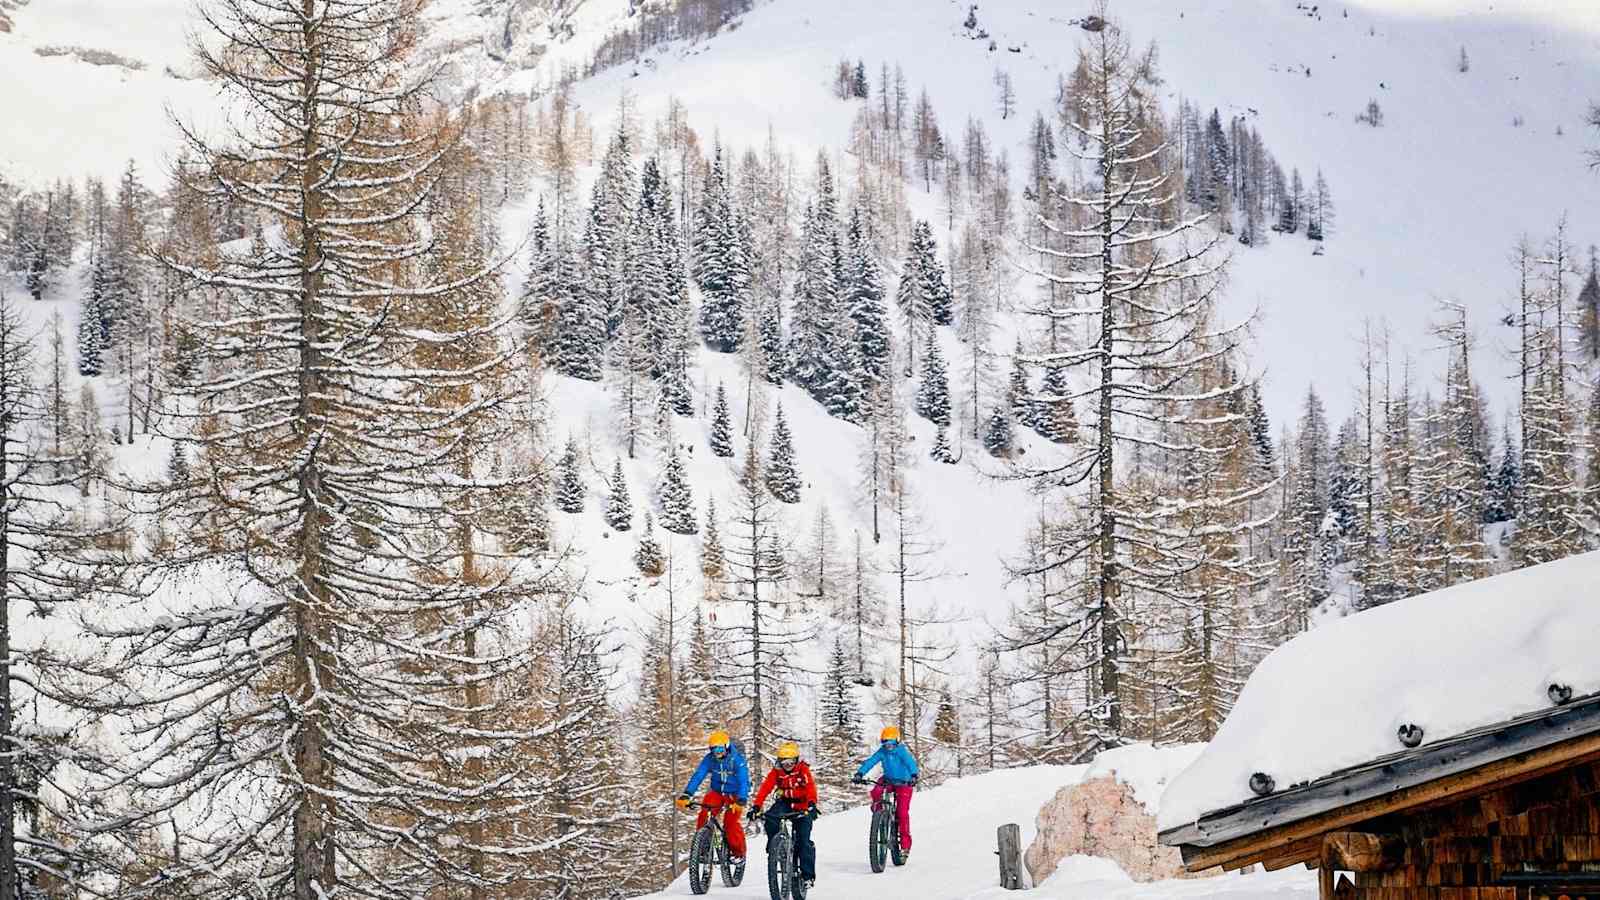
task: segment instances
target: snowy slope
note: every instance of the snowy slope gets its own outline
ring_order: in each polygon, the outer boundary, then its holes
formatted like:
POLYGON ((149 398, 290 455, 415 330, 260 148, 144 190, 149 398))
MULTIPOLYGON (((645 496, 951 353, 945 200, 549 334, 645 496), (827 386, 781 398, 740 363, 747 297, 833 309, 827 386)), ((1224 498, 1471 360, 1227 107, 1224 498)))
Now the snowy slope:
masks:
MULTIPOLYGON (((1281 238, 1263 250, 1237 249, 1228 298, 1233 313, 1261 309, 1256 364, 1267 371, 1267 406, 1279 421, 1293 413, 1310 380, 1318 380, 1335 416, 1348 404, 1357 337, 1367 317, 1391 322, 1398 351, 1411 350, 1428 375, 1442 368, 1424 331, 1438 298, 1467 303, 1485 345, 1478 364, 1486 387, 1495 392, 1507 371, 1492 324, 1515 285, 1505 258, 1520 233, 1542 239, 1565 211, 1578 245, 1600 240, 1600 187, 1584 166, 1582 150, 1597 139, 1581 126, 1585 107, 1600 80, 1600 18, 1560 15, 1576 6, 1545 0, 1528 4, 1432 3, 1428 10, 1397 0, 1365 5, 1322 4, 1322 18, 1308 17, 1293 0, 1219 0, 1178 4, 1157 0, 1119 0, 1113 8, 1135 42, 1158 41, 1170 112, 1182 95, 1203 108, 1250 117, 1286 170, 1297 165, 1309 182, 1322 166, 1332 186, 1338 216, 1325 256, 1315 257, 1303 238, 1281 238), (1354 122, 1370 97, 1384 106, 1386 124, 1377 130, 1354 122), (1464 45, 1472 62, 1469 73, 1457 73, 1454 60, 1464 45)), ((672 97, 683 101, 695 126, 735 145, 761 145, 769 128, 804 161, 814 148, 842 146, 856 106, 833 98, 827 83, 836 60, 863 58, 874 78, 880 62, 902 63, 913 98, 925 84, 946 130, 958 134, 969 114, 983 119, 997 151, 1006 150, 1020 171, 1033 111, 1050 109, 1058 76, 1070 71, 1083 32, 1069 22, 1086 10, 1020 0, 981 3, 978 20, 998 44, 971 40, 960 26, 967 4, 948 0, 880 0, 874 3, 777 1, 749 12, 738 29, 698 45, 666 47, 637 66, 612 69, 582 84, 579 96, 603 122, 624 90, 635 98, 640 121, 651 121, 672 97), (1016 85, 1019 115, 1000 120, 991 79, 996 66, 1008 69, 1016 85)), ((939 201, 913 190, 911 201, 920 214, 933 216, 939 201)), ((500 86, 523 90, 535 77, 526 73, 500 86)))
POLYGON ((1276 649, 1253 671, 1227 721, 1197 761, 1174 781, 1163 796, 1159 820, 1162 830, 1195 821, 1201 814, 1250 799, 1248 780, 1253 772, 1266 772, 1280 785, 1291 785, 1404 749, 1395 736, 1401 724, 1421 725, 1425 744, 1548 706, 1547 688, 1552 684, 1569 685, 1577 697, 1600 689, 1600 660, 1594 653, 1594 636, 1600 633, 1600 607, 1594 603, 1594 586, 1600 582, 1600 551, 1440 590, 1326 623, 1276 649))
MULTIPOLYGON (((994 855, 996 826, 1010 822, 1020 825, 1024 848, 1033 840, 1033 817, 1041 801, 1061 786, 1080 780, 1088 766, 1039 766, 953 780, 933 789, 918 791, 912 804, 914 848, 907 866, 873 874, 867 864, 866 835, 871 812, 865 807, 820 817, 813 830, 818 852, 818 879, 815 896, 848 900, 876 900, 893 897, 926 900, 961 900, 1018 896, 997 887, 998 871, 994 855)), ((1303 871, 1135 885, 1111 862, 1080 857, 1063 865, 1061 870, 1031 895, 1049 900, 1207 898, 1211 900, 1259 900, 1315 897, 1315 877, 1303 871)), ((764 836, 753 839, 746 878, 739 888, 729 889, 716 882, 709 896, 716 898, 766 898, 764 836)), ((689 895, 686 876, 651 898, 689 895)))
MULTIPOLYGON (((1438 368, 1423 330, 1436 298, 1456 298, 1472 308, 1484 346, 1478 366, 1492 391, 1508 369, 1493 322, 1513 287, 1505 257, 1520 233, 1541 239, 1567 211, 1578 247, 1600 239, 1600 186, 1582 165, 1584 105, 1600 81, 1600 18, 1562 0, 1489 3, 1478 0, 1371 0, 1321 5, 1320 18, 1309 17, 1291 0, 1209 0, 1203 3, 1121 0, 1113 8, 1137 41, 1157 40, 1172 107, 1181 93, 1200 106, 1250 116, 1284 166, 1326 170, 1338 209, 1334 237, 1319 258, 1298 238, 1237 254, 1229 300, 1236 313, 1261 308, 1257 364, 1266 370, 1269 410, 1283 420, 1312 378, 1319 378, 1336 414, 1348 401, 1356 338, 1366 317, 1387 317, 1399 347, 1415 353, 1427 378, 1438 368), (1370 97, 1387 113, 1383 129, 1360 126, 1353 119, 1370 97), (1458 74, 1453 61, 1465 46, 1472 70, 1458 74)), ((1068 22, 1082 11, 1022 0, 985 2, 979 20, 998 45, 969 40, 959 25, 966 6, 953 0, 775 1, 755 8, 736 29, 692 46, 667 46, 637 66, 616 68, 582 85, 583 103, 603 120, 626 89, 648 122, 673 95, 685 101, 696 127, 734 144, 760 143, 770 127, 802 160, 813 147, 842 145, 854 106, 831 99, 828 68, 840 57, 903 63, 912 92, 926 84, 948 129, 957 130, 968 115, 983 117, 996 144, 1019 160, 1032 111, 1049 107, 1058 75, 1070 67, 1081 32, 1068 22), (994 67, 1006 67, 1017 85, 1019 115, 1001 122, 991 94, 994 67)), ((191 0, 52 0, 18 8, 14 32, 0 35, 0 79, 18 93, 0 149, 0 173, 26 182, 116 172, 131 157, 147 172, 160 169, 174 145, 164 109, 201 116, 216 99, 212 86, 163 74, 191 70, 184 51, 191 0), (143 72, 34 54, 49 45, 93 47, 143 61, 143 72)), ((587 0, 562 7, 578 37, 533 47, 547 27, 537 3, 437 0, 430 9, 436 47, 457 48, 453 78, 482 80, 483 91, 539 89, 626 19, 626 0, 587 0), (489 56, 510 12, 518 12, 515 57, 502 63, 489 56)), ((912 199, 926 215, 935 201, 912 199)))

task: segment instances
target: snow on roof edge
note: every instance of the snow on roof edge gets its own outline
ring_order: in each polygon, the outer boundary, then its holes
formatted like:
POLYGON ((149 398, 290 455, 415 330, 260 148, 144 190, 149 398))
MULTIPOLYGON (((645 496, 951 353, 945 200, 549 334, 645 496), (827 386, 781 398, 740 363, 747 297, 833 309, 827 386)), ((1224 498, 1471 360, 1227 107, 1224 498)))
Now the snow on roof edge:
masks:
POLYGON ((1162 799, 1158 827, 1164 831, 1250 799, 1248 781, 1253 771, 1269 773, 1280 787, 1301 783, 1403 749, 1396 732, 1403 724, 1421 726, 1425 745, 1550 705, 1546 690, 1554 682, 1582 695, 1600 689, 1600 656, 1591 650, 1600 623, 1600 551, 1427 593, 1330 623, 1298 637, 1272 652, 1252 673, 1223 727, 1197 760, 1174 779, 1162 799))

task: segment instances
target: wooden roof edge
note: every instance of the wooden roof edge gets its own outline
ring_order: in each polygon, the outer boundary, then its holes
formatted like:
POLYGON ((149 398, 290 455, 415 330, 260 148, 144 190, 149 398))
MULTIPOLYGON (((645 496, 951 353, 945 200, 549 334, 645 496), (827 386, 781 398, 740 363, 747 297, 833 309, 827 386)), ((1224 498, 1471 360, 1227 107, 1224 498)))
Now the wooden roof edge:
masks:
POLYGON ((1164 830, 1157 835, 1161 844, 1181 847, 1186 866, 1192 870, 1219 866, 1237 868, 1270 858, 1282 859, 1288 845, 1383 814, 1422 807, 1501 784, 1533 778, 1564 766, 1600 757, 1600 695, 1592 695, 1582 701, 1551 708, 1333 774, 1293 789, 1203 816, 1198 821, 1164 830))

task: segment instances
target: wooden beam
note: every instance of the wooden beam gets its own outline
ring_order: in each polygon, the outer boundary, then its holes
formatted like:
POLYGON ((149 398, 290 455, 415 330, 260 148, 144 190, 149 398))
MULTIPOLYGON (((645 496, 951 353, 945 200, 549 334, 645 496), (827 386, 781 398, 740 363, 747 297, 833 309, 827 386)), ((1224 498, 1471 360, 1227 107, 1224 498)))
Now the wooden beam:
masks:
POLYGON ((1600 760, 1600 732, 1500 760, 1470 770, 1401 789, 1308 818, 1209 847, 1182 845, 1182 857, 1189 871, 1215 867, 1234 869, 1284 853, 1285 846, 1384 815, 1414 810, 1465 797, 1480 792, 1536 778, 1567 767, 1600 760))
POLYGON ((1405 843, 1399 835, 1346 831, 1329 833, 1323 836, 1323 866, 1328 869, 1361 872, 1385 871, 1398 867, 1404 859, 1405 843))

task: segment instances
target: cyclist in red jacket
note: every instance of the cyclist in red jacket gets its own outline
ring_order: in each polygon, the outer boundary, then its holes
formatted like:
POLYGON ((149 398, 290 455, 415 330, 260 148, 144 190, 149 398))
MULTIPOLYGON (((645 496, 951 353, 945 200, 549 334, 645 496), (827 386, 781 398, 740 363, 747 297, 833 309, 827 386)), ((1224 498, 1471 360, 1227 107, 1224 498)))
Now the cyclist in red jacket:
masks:
POLYGON ((762 805, 770 793, 776 792, 778 798, 764 814, 764 822, 768 840, 767 851, 770 855, 773 836, 779 831, 780 818, 792 813, 801 815, 793 820, 793 835, 799 858, 800 877, 808 889, 814 885, 816 853, 811 837, 813 823, 818 815, 818 799, 817 786, 808 764, 801 759, 798 745, 791 740, 780 745, 777 752, 777 766, 769 770, 753 801, 747 817, 752 821, 762 813, 762 805))

